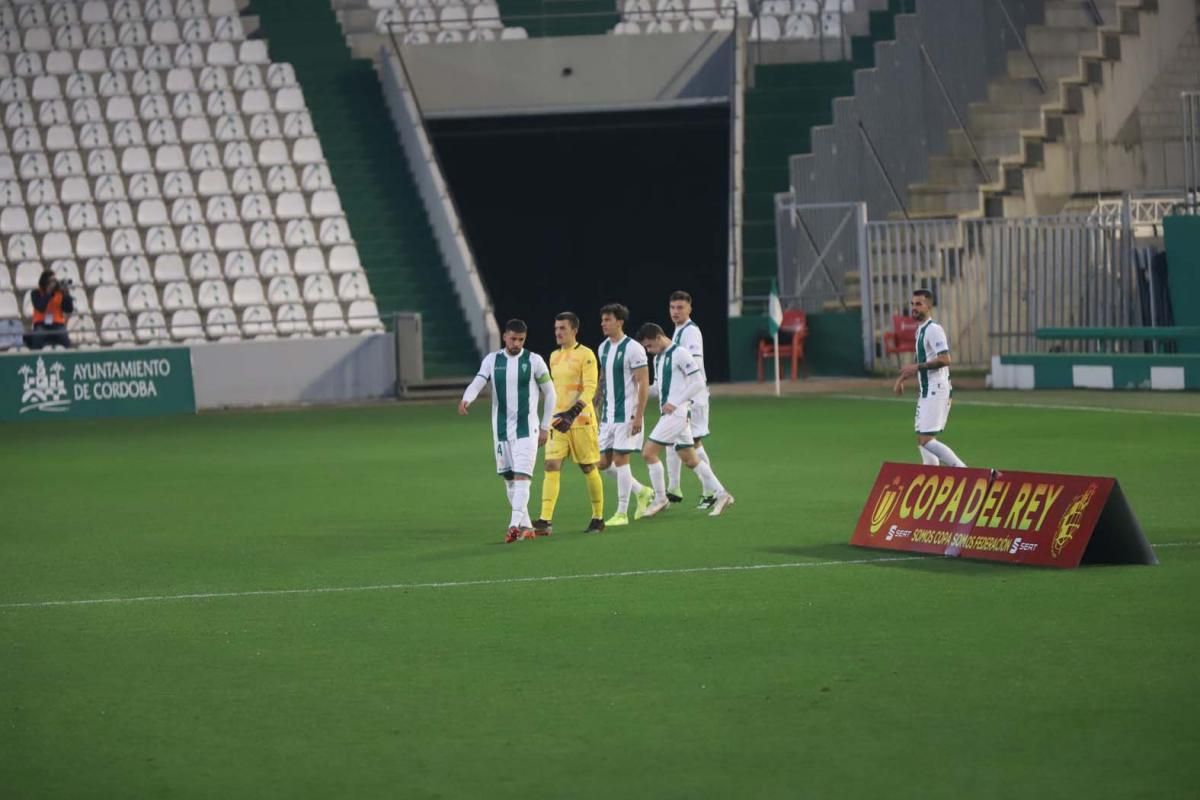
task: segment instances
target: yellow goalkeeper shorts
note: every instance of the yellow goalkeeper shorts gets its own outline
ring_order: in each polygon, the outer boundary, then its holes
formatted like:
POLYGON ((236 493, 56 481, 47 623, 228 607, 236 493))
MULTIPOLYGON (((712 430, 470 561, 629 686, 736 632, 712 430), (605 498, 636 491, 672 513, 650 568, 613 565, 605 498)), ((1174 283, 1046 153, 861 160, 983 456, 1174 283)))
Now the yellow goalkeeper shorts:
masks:
POLYGON ((551 428, 549 439, 545 447, 545 458, 549 460, 561 460, 569 456, 575 463, 584 465, 597 463, 600 458, 597 426, 592 425, 576 425, 565 434, 551 428))

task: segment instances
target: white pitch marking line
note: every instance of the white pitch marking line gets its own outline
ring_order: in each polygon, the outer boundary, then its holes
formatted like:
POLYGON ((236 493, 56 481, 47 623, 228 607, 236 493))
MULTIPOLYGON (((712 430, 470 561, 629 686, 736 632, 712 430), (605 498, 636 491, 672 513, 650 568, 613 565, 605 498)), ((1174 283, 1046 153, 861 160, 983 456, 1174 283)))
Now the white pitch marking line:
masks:
MULTIPOLYGON (((306 588, 139 596, 131 597, 41 601, 0 604, 0 610, 70 606, 102 605, 268 596, 309 595, 432 588, 436 589, 530 583, 541 583, 631 577, 806 568, 904 562, 937 558, 936 554, 913 556, 873 558, 834 561, 794 562, 771 564, 735 565, 704 567, 621 571, 553 576, 536 576, 478 580, 389 584, 337 587, 316 587, 306 588)), ((1154 544, 1153 548, 1200 546, 1200 541, 1154 544)))
POLYGON ((929 556, 905 556, 832 561, 794 562, 773 564, 734 565, 687 568, 672 568, 547 576, 538 576, 457 581, 388 584, 338 587, 317 587, 305 588, 140 596, 130 597, 41 601, 0 604, 0 610, 26 608, 115 604, 249 597, 387 591, 430 588, 434 589, 615 578, 782 569, 911 561, 925 559, 929 556))
MULTIPOLYGON (((991 401, 957 399, 953 402, 957 405, 990 407, 1012 409, 1029 409, 1095 412, 1134 415, 1172 416, 1192 418, 1200 418, 1200 412, 1135 409, 1127 409, 1097 406, 1029 403, 1006 403, 991 401)), ((913 399, 906 397, 882 397, 846 394, 838 394, 829 396, 841 399, 881 402, 906 402, 912 405, 913 399)))

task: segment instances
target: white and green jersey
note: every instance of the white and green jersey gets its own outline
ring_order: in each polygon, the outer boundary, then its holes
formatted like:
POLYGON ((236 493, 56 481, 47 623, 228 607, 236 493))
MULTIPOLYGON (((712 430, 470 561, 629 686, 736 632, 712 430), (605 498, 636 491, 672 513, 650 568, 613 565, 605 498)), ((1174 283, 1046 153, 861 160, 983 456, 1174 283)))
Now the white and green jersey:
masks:
POLYGON ((703 371, 688 350, 674 344, 655 357, 655 380, 658 387, 660 409, 669 403, 676 406, 675 414, 687 414, 688 404, 698 396, 704 385, 703 371))
MULTIPOLYGON (((915 356, 917 363, 928 362, 949 351, 948 339, 944 330, 940 325, 930 319, 925 321, 918 329, 916 341, 915 356)), ((921 398, 927 396, 929 389, 930 382, 947 382, 949 378, 949 367, 943 367, 936 369, 918 369, 918 380, 921 398)))
MULTIPOLYGON (((537 411, 537 400, 540 385, 551 381, 550 373, 543 359, 538 355, 524 349, 516 356, 509 355, 505 348, 486 355, 481 364, 477 377, 492 384, 492 412, 494 437, 497 442, 510 441, 537 435, 540 429, 537 411)), ((474 396, 467 396, 468 401, 473 400, 474 396)))
POLYGON ((636 370, 646 368, 648 364, 647 354, 642 345, 625 335, 618 343, 606 338, 599 349, 600 370, 605 384, 604 401, 600 411, 600 421, 607 423, 622 423, 632 420, 637 410, 638 392, 636 370))
POLYGON ((708 403, 709 397, 704 360, 704 349, 703 336, 699 327, 690 319, 682 325, 675 328, 672 338, 673 343, 687 350, 696 362, 704 379, 704 389, 694 398, 694 402, 704 404, 708 403))

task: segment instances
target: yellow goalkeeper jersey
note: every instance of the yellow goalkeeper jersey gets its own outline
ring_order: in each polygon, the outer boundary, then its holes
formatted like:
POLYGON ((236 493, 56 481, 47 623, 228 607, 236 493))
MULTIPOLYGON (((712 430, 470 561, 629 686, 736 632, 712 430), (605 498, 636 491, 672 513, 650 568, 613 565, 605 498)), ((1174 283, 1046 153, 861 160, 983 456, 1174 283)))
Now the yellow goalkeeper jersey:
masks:
POLYGON ((557 396, 555 412, 565 411, 574 405, 579 399, 586 405, 575 421, 574 426, 586 425, 590 426, 595 424, 593 401, 598 386, 598 371, 596 355, 591 349, 578 343, 570 348, 559 348, 551 354, 549 362, 550 370, 557 396))

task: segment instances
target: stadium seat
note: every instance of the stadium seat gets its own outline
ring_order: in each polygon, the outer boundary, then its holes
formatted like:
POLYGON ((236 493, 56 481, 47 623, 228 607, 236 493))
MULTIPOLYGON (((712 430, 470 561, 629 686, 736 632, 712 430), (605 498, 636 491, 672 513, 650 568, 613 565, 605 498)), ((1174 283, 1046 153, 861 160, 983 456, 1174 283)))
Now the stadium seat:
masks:
POLYGON ((242 278, 234 281, 233 298, 233 306, 241 308, 265 304, 266 300, 261 282, 256 278, 242 278))
POLYGON ((357 300, 372 299, 372 295, 364 272, 351 272, 342 274, 338 279, 337 298, 344 303, 357 300))
POLYGON ((276 328, 280 334, 292 336, 301 335, 311 335, 312 330, 305 307, 298 303, 279 306, 275 313, 275 322, 276 328))
POLYGON ((175 311, 171 316, 170 321, 171 338, 177 341, 204 340, 205 330, 199 312, 191 307, 175 311))
POLYGON ((244 221, 254 222, 273 218, 270 200, 266 194, 260 192, 248 194, 241 199, 241 216, 244 221))
POLYGON ((121 259, 118 275, 120 283, 127 286, 131 285, 147 283, 153 280, 149 262, 145 257, 140 256, 127 256, 121 259))
POLYGON ((375 301, 371 299, 352 301, 347 308, 346 319, 349 329, 361 332, 383 331, 384 327, 379 318, 379 314, 375 301))
MULTIPOLYGON (((805 358, 804 346, 808 331, 806 313, 799 310, 788 310, 783 313, 780 329, 778 355, 781 360, 791 359, 791 379, 796 380, 798 364, 804 364, 804 371, 807 376, 807 366, 805 358)), ((764 380, 764 362, 775 360, 776 350, 774 340, 760 339, 757 350, 757 360, 758 380, 761 384, 764 380)))
POLYGON ((326 273, 327 269, 323 252, 318 247, 304 247, 297 250, 293 258, 293 267, 295 274, 304 277, 310 275, 326 273))
POLYGON ((165 285, 163 290, 162 301, 163 308, 169 311, 181 309, 196 309, 196 301, 190 284, 185 281, 179 281, 165 285))
POLYGON ((135 338, 142 343, 155 343, 169 340, 170 336, 164 316, 161 311, 145 311, 138 314, 135 326, 135 338))
MULTIPOLYGON (((189 280, 182 256, 176 253, 161 254, 155 259, 153 271, 154 281, 158 284, 170 289, 170 284, 189 280)), ((166 303, 166 296, 164 292, 164 306, 166 303)))
MULTIPOLYGON (((237 338, 241 336, 236 313, 232 308, 222 307, 209 310, 205 318, 205 329, 209 338, 214 340, 237 338)), ((258 308, 265 312, 265 317, 270 330, 263 333, 275 333, 269 312, 263 307, 258 308)), ((258 331, 247 331, 247 335, 253 335, 258 331)), ((247 309, 247 316, 255 309, 247 309)))
POLYGON ((220 307, 231 307, 232 305, 226 283, 222 280, 210 279, 202 282, 199 286, 197 296, 198 304, 201 309, 208 309, 220 307))
POLYGON ((100 328, 100 338, 103 343, 112 345, 116 344, 129 343, 135 341, 132 324, 128 314, 121 312, 105 314, 102 318, 100 328))
POLYGON ((188 270, 189 278, 193 283, 201 283, 205 281, 222 278, 220 262, 214 251, 196 252, 190 257, 188 270))
POLYGON ((265 278, 290 275, 292 274, 290 258, 287 251, 281 248, 266 248, 259 252, 258 273, 265 278))
POLYGON ((86 260, 84 271, 84 284, 91 289, 103 285, 117 285, 117 280, 112 260, 106 257, 97 257, 86 260))
POLYGON ((106 314, 112 312, 124 312, 126 307, 124 297, 120 287, 110 284, 105 284, 97 287, 94 291, 92 297, 92 304, 93 312, 97 314, 106 314))
MULTIPOLYGON (((225 254, 223 275, 228 280, 235 280, 243 278, 258 278, 254 256, 248 250, 236 250, 225 254)), ((238 299, 235 291, 234 299, 236 304, 238 299)))
POLYGON ((329 271, 334 274, 342 274, 362 271, 362 267, 357 250, 353 245, 339 245, 333 247, 330 251, 328 262, 329 271))
POLYGON ((267 298, 270 304, 274 306, 303 302, 303 296, 294 278, 289 275, 273 277, 268 285, 267 298))
POLYGON ((318 243, 315 229, 311 220, 306 219, 295 219, 287 221, 285 227, 284 242, 288 248, 298 248, 312 246, 318 243))
POLYGON ((27 292, 37 287, 40 276, 44 270, 43 266, 40 262, 32 261, 25 261, 16 265, 13 277, 13 283, 18 292, 27 292))

